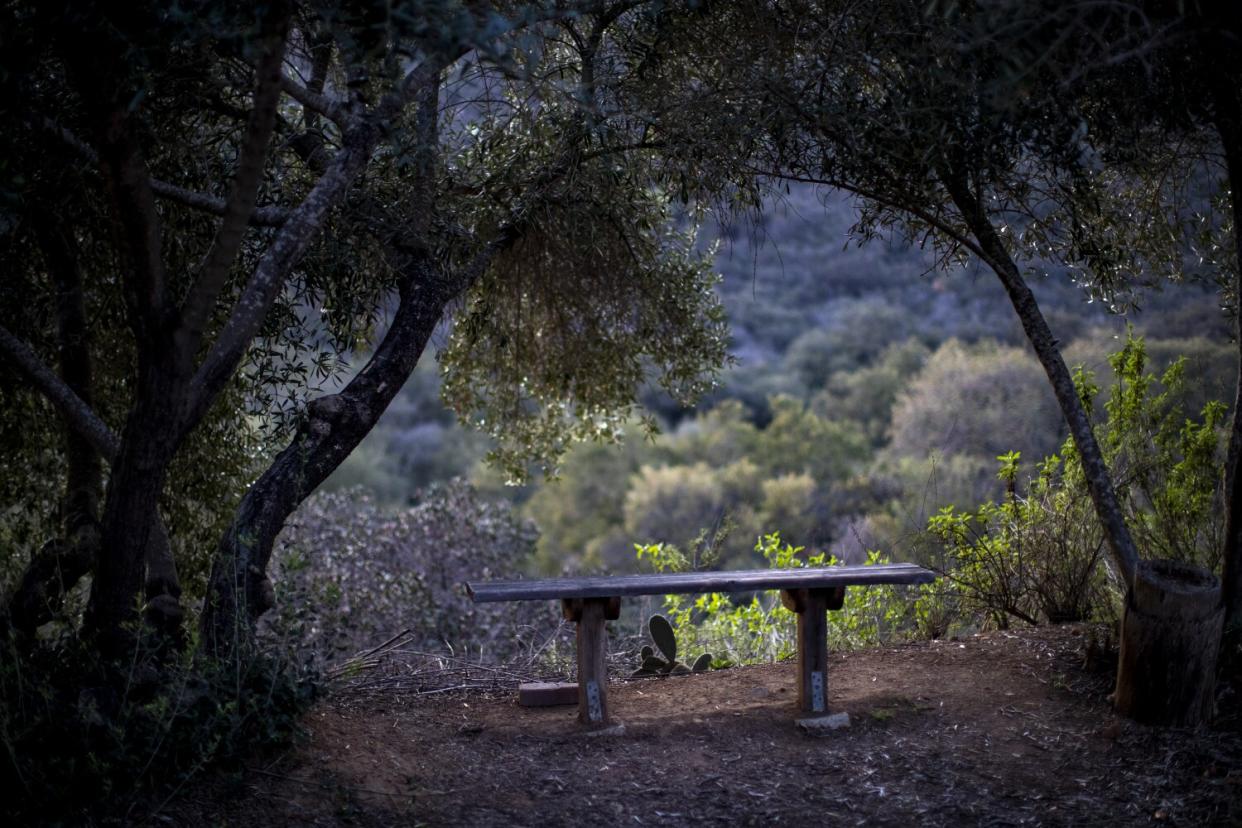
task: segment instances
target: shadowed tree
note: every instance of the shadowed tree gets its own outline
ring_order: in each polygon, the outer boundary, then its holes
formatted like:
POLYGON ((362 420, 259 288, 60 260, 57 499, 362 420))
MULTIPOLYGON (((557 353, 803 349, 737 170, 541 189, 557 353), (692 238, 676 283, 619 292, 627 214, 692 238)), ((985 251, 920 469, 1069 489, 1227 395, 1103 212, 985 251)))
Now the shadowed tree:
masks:
MULTIPOLYGON (((931 247, 943 267, 976 261, 992 271, 1004 289, 1054 392, 1082 462, 1086 485, 1121 582, 1135 588, 1140 558, 1086 409, 1026 277, 1053 262, 1092 274, 1096 294, 1120 302, 1134 283, 1160 276, 1140 269, 1151 257, 1128 249, 1128 235, 1111 233, 1123 224, 1100 150, 1091 143, 1084 114, 1092 103, 1103 109, 1111 98, 1092 83, 1095 69, 1157 54, 1163 42, 1197 43, 1220 64, 1237 14, 1178 7, 1174 12, 1140 3, 948 4, 943 7, 899 0, 892 3, 814 2, 785 4, 768 14, 746 3, 731 4, 715 18, 716 30, 699 18, 685 17, 682 59, 673 59, 652 95, 663 101, 680 94, 713 100, 722 111, 710 131, 719 149, 705 149, 770 179, 798 180, 844 190, 857 196, 862 215, 856 231, 864 240, 886 232, 931 247), (762 55, 750 55, 756 40, 767 48, 762 55), (731 118, 745 125, 730 130, 731 118)), ((1198 90, 1227 125, 1239 85, 1218 78, 1198 90)), ((1237 603, 1233 554, 1224 563, 1225 605, 1237 603)), ((1215 661, 1214 645, 1205 637, 1187 657, 1215 661)), ((1206 708, 1194 701, 1192 717, 1210 710, 1210 691, 1206 708)))
MULTIPOLYGON (((226 421, 222 442, 248 440, 239 395, 285 445, 245 490, 212 555, 201 622, 206 650, 222 657, 247 651, 255 621, 272 602, 266 572, 273 541, 288 515, 358 444, 408 377, 447 311, 460 304, 460 319, 444 354, 448 393, 462 415, 503 431, 511 469, 557 454, 569 439, 610 438, 633 406, 638 383, 652 370, 683 398, 702 390, 724 354, 724 326, 708 269, 661 193, 670 171, 657 162, 641 122, 618 107, 612 90, 628 70, 626 33, 648 13, 635 3, 355 6, 281 3, 184 9, 145 4, 126 11, 10 8, 5 29, 28 46, 10 55, 6 81, 25 97, 6 172, 5 243, 22 250, 41 242, 44 257, 23 259, 23 283, 38 296, 64 295, 60 335, 6 307, 0 349, 69 424, 67 502, 89 512, 99 492, 97 546, 68 545, 55 567, 35 561, 11 607, 31 596, 65 589, 89 569, 94 574, 84 632, 108 655, 129 651, 144 581, 147 618, 176 635, 182 615, 161 503, 186 448, 207 422, 226 421), (63 356, 53 371, 51 348, 81 348, 82 303, 88 319, 124 318, 127 329, 115 351, 63 356), (337 363, 362 343, 370 343, 365 363, 333 391, 323 393, 337 363), (85 366, 107 365, 109 408, 94 405, 85 366), (38 223, 53 207, 63 223, 38 223)), ((255 470, 248 465, 230 479, 238 489, 255 470)), ((210 465, 220 444, 199 455, 210 465)))

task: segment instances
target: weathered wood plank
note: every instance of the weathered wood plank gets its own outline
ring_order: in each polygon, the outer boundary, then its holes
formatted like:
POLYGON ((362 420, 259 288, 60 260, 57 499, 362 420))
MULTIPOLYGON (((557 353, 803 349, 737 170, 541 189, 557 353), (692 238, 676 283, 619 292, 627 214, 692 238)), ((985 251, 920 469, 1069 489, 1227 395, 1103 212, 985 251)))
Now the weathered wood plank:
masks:
POLYGON ((466 584, 467 591, 476 602, 493 602, 523 600, 588 598, 642 595, 713 592, 744 592, 773 589, 812 589, 875 584, 920 584, 935 581, 935 573, 913 564, 900 563, 865 566, 843 566, 786 570, 758 570, 726 571, 495 581, 466 584))

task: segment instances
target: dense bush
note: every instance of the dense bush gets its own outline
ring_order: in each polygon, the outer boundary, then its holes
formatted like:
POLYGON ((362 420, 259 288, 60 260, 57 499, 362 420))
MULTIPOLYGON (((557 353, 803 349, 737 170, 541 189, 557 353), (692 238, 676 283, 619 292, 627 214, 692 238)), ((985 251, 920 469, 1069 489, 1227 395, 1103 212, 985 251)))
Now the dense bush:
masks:
MULTIPOLYGON (((945 556, 937 567, 953 586, 963 610, 995 627, 1007 628, 1013 620, 1031 624, 1081 621, 1111 613, 1111 596, 1103 568, 1104 540, 1085 491, 1080 467, 1072 460, 1064 464, 1055 456, 1043 462, 1025 497, 1012 493, 999 504, 988 501, 973 511, 959 511, 950 505, 929 520, 929 531, 943 545, 945 556)), ((1016 481, 1018 453, 1002 456, 1001 478, 1012 486, 1016 481)))
POLYGON ((536 535, 531 524, 517 518, 508 504, 485 502, 465 483, 456 481, 431 487, 414 508, 386 508, 359 491, 322 493, 306 501, 282 535, 273 560, 278 607, 261 622, 263 655, 229 667, 214 665, 192 646, 178 657, 146 640, 122 668, 95 663, 72 634, 77 619, 67 615, 42 628, 37 642, 20 641, 12 630, 0 644, 0 779, 7 794, 0 809, 15 824, 121 820, 148 813, 182 782, 202 767, 239 761, 293 736, 299 716, 319 686, 323 668, 406 629, 410 647, 502 661, 545 639, 561 620, 550 604, 474 606, 463 590, 465 580, 512 576, 527 568, 536 535))
POLYGON ((458 480, 429 488, 417 505, 409 508, 382 507, 361 490, 321 493, 305 501, 280 537, 274 556, 277 608, 264 623, 265 638, 301 659, 320 666, 377 644, 405 629, 411 630, 413 644, 428 650, 481 654, 503 662, 522 644, 514 635, 515 624, 554 626, 557 620, 545 604, 475 605, 463 590, 466 581, 514 576, 528 567, 536 536, 533 525, 516 517, 508 504, 483 501, 467 483, 458 480))
POLYGON ((145 641, 122 666, 101 663, 67 634, 43 641, 31 649, 11 637, 0 643, 0 779, 0 815, 8 825, 65 825, 132 824, 151 816, 192 776, 208 765, 233 769, 263 750, 286 744, 297 732, 299 718, 315 695, 317 683, 278 655, 251 659, 242 667, 212 663, 191 650, 171 663, 145 641))

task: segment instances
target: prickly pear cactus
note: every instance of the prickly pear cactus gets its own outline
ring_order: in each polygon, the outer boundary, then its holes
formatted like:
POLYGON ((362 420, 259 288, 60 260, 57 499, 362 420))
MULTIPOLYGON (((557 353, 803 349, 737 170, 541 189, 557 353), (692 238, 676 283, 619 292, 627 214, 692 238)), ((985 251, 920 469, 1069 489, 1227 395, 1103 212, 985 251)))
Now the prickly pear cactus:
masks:
POLYGON ((663 658, 655 655, 655 651, 649 646, 644 646, 640 652, 641 666, 630 677, 639 677, 661 675, 681 675, 693 672, 703 672, 710 668, 712 656, 707 653, 701 655, 688 666, 676 658, 677 648, 675 633, 669 621, 664 616, 657 614, 651 617, 648 622, 649 631, 663 658))
POLYGON ((675 633, 668 619, 661 615, 655 614, 649 620, 648 625, 651 636, 656 645, 666 660, 671 664, 676 662, 677 649, 675 633))

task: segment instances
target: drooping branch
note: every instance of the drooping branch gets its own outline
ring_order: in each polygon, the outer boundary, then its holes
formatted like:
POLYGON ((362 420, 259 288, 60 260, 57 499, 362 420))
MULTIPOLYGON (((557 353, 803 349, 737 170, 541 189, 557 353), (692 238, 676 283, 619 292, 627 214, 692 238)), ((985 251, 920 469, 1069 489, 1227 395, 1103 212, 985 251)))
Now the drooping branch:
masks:
POLYGON ((0 325, 0 351, 18 367, 38 390, 54 405, 67 422, 107 459, 113 459, 118 454, 120 442, 117 436, 88 404, 84 402, 56 373, 51 370, 27 344, 19 339, 4 327, 0 325))
POLYGON ((239 151, 237 169, 219 228, 181 311, 181 322, 176 338, 183 360, 193 360, 200 343, 203 329, 211 315, 241 245, 244 233, 255 205, 262 180, 268 147, 275 125, 285 46, 286 21, 282 19, 267 36, 268 46, 257 65, 254 103, 239 151))

